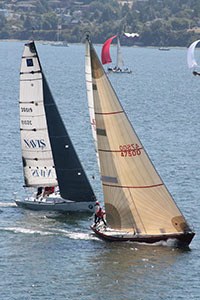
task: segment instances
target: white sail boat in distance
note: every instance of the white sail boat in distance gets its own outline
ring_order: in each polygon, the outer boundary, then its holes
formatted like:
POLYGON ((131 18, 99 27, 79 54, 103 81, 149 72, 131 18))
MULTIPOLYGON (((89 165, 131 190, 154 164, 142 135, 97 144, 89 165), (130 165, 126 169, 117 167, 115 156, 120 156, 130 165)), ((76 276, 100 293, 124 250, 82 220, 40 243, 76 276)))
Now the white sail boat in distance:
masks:
POLYGON ((90 106, 90 110, 94 107, 94 112, 89 114, 95 119, 90 123, 95 125, 96 135, 93 133, 97 147, 101 178, 103 190, 107 227, 101 224, 91 227, 98 237, 111 241, 130 241, 142 243, 154 243, 173 239, 179 245, 189 245, 195 233, 190 228, 186 220, 170 194, 164 183, 157 172, 139 139, 128 118, 109 80, 88 36, 86 42, 86 73, 87 89, 92 90, 88 94, 90 106))
POLYGON ((200 40, 197 40, 193 42, 189 47, 187 51, 187 62, 189 69, 191 69, 192 70, 194 75, 200 75, 200 73, 196 71, 199 69, 200 69, 200 67, 197 62, 195 58, 194 52, 195 54, 195 49, 200 41, 200 40))
POLYGON ((61 41, 60 38, 60 34, 62 29, 62 25, 59 25, 58 23, 57 30, 57 40, 53 42, 50 43, 51 46, 62 47, 67 47, 69 46, 67 42, 68 41, 61 41))
POLYGON ((34 41, 25 44, 22 60, 20 74, 20 128, 23 166, 25 186, 29 190, 37 190, 27 198, 23 199, 14 199, 17 205, 25 208, 37 210, 84 212, 94 212, 95 195, 65 127, 45 77, 39 58, 34 41))

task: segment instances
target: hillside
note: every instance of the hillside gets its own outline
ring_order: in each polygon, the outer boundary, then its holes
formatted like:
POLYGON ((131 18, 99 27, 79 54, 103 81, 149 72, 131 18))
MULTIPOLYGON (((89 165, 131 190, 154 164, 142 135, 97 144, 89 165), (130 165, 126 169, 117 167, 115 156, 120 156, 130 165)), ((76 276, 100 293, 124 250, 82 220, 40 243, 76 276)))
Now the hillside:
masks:
POLYGON ((200 28, 200 0, 130 0, 126 1, 108 0, 94 1, 96 0, 84 0, 80 1, 66 0, 29 0, 25 1, 15 0, 4 0, 0 2, 0 39, 30 39, 33 35, 36 40, 56 40, 59 33, 59 39, 71 42, 82 42, 85 31, 90 31, 94 42, 101 43, 108 37, 115 33, 130 32, 138 32, 140 36, 136 39, 123 39, 122 43, 129 45, 137 44, 144 46, 186 46, 195 39, 199 38, 200 28))

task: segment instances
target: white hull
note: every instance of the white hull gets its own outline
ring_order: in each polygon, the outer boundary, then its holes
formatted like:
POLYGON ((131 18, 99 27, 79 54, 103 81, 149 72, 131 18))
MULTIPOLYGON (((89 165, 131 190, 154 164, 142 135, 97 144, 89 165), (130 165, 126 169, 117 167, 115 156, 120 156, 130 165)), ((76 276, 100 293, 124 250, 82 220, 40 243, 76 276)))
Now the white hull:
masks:
POLYGON ((68 200, 62 199, 61 197, 57 196, 57 197, 53 195, 49 197, 36 199, 35 197, 30 197, 23 200, 17 199, 15 199, 15 203, 20 207, 22 207, 28 209, 40 211, 50 211, 71 212, 88 212, 93 213, 94 211, 94 202, 76 202, 68 200))
POLYGON ((49 45, 53 46, 60 47, 68 47, 68 44, 65 42, 53 42, 49 45))
POLYGON ((121 74, 123 73, 130 74, 132 73, 132 71, 128 69, 120 69, 112 68, 108 68, 108 73, 112 73, 121 74))

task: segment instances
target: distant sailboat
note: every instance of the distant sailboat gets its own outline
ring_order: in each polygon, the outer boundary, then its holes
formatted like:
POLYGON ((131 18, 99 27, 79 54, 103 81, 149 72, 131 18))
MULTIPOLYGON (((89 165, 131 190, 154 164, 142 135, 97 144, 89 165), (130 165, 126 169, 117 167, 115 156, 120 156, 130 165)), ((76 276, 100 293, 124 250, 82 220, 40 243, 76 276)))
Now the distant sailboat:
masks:
POLYGON ((100 238, 112 241, 128 241, 152 243, 174 239, 181 245, 188 245, 194 236, 194 232, 190 228, 184 217, 175 203, 147 154, 121 105, 115 92, 100 62, 93 46, 88 36, 86 42, 86 76, 87 86, 92 92, 88 93, 90 106, 90 110, 94 109, 94 112, 90 114, 95 119, 90 123, 95 124, 96 135, 93 133, 97 147, 101 178, 103 190, 106 217, 108 228, 101 224, 96 226, 92 225, 91 228, 100 238))
POLYGON ((60 25, 58 25, 57 34, 57 41, 49 43, 52 45, 50 46, 63 47, 68 47, 68 43, 65 41, 60 41, 60 32, 62 28, 62 26, 60 25))
POLYGON ((117 38, 117 56, 116 65, 114 68, 110 67, 108 69, 109 72, 118 73, 132 73, 132 71, 128 68, 124 68, 124 62, 122 57, 122 53, 121 49, 120 40, 118 35, 115 35, 113 36, 107 40, 106 41, 103 45, 101 55, 102 64, 107 64, 112 62, 112 60, 110 54, 110 46, 113 40, 113 39, 117 38))
POLYGON ((25 185, 30 190, 39 189, 24 200, 15 199, 16 204, 22 207, 37 210, 69 211, 92 212, 94 211, 95 196, 91 186, 64 125, 43 72, 34 41, 25 44, 22 60, 20 74, 20 127, 23 165, 25 185))
POLYGON ((195 58, 194 51, 195 53, 195 49, 197 45, 200 41, 200 40, 196 40, 196 41, 192 43, 189 47, 187 51, 187 62, 189 69, 191 69, 192 70, 194 75, 200 75, 196 70, 197 69, 199 69, 200 67, 197 62, 195 58))
POLYGON ((160 47, 159 50, 162 51, 169 51, 171 49, 167 47, 160 47))

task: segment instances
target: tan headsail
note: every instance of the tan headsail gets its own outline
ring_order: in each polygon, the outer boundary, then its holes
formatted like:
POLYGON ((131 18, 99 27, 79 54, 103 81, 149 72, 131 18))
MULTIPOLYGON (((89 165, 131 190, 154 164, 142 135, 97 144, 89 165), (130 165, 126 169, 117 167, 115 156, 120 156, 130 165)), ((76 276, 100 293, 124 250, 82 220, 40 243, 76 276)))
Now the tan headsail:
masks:
POLYGON ((91 69, 92 78, 91 82, 93 93, 95 123, 97 138, 97 145, 100 163, 100 167, 107 221, 111 228, 135 232, 139 234, 148 235, 156 235, 176 233, 182 233, 189 229, 187 222, 178 208, 160 177, 154 167, 129 121, 106 74, 90 41, 87 38, 86 45, 86 64, 91 64, 86 66, 87 71, 91 69))

